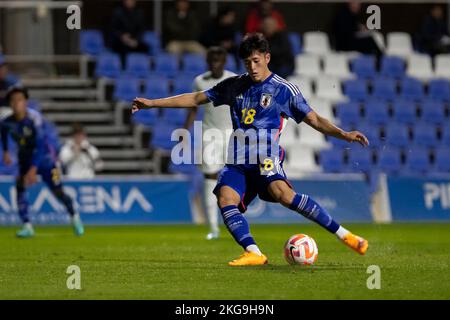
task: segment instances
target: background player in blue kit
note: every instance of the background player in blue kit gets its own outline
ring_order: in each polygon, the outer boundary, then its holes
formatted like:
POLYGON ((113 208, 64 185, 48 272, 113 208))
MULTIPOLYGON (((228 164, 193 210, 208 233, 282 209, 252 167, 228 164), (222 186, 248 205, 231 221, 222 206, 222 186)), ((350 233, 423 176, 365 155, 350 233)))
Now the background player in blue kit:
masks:
POLYGON ((347 132, 339 128, 312 110, 303 97, 298 87, 290 83, 269 70, 270 54, 268 42, 260 33, 245 35, 239 49, 239 56, 244 61, 247 73, 226 79, 208 90, 161 99, 150 100, 138 97, 133 101, 132 112, 142 109, 161 107, 196 107, 210 101, 216 106, 229 104, 234 133, 247 134, 255 133, 257 144, 243 142, 229 143, 234 160, 228 160, 219 177, 215 192, 225 225, 234 238, 245 251, 239 258, 230 262, 230 266, 259 265, 267 263, 267 258, 260 251, 250 232, 248 223, 243 215, 246 207, 257 195, 263 200, 277 202, 317 223, 338 237, 344 243, 359 253, 364 255, 368 247, 368 241, 353 234, 337 223, 320 205, 307 195, 294 192, 283 170, 284 151, 277 143, 289 117, 298 123, 302 121, 324 134, 351 142, 358 142, 367 147, 369 141, 361 132, 355 131, 347 132), (270 146, 262 153, 259 146, 264 143, 270 146), (256 157, 256 164, 251 160, 256 157))
POLYGON ((26 88, 14 87, 8 91, 6 98, 12 109, 12 114, 7 116, 1 122, 1 140, 3 151, 3 160, 6 165, 10 165, 12 161, 9 153, 8 134, 17 143, 19 174, 16 180, 17 202, 19 214, 23 224, 23 228, 17 232, 17 236, 22 238, 34 236, 34 231, 30 220, 28 208, 29 205, 26 194, 26 188, 37 181, 37 174, 41 175, 42 178, 54 195, 63 203, 71 217, 75 235, 83 236, 84 230, 79 214, 75 210, 72 200, 63 190, 59 170, 56 166, 56 152, 48 142, 44 131, 43 124, 44 120, 39 112, 27 108, 27 104, 28 94, 26 88))

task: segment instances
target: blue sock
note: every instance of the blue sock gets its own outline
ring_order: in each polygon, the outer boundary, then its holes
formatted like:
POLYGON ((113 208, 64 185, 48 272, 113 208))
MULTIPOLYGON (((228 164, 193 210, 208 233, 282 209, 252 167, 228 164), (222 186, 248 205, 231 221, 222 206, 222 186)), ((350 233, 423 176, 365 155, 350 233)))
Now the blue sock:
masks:
POLYGON ((332 233, 336 233, 340 226, 337 222, 334 221, 332 217, 328 214, 326 210, 321 207, 318 203, 308 196, 304 194, 296 194, 289 208, 301 214, 308 219, 313 221, 317 223, 332 233))
POLYGON ((222 217, 227 228, 232 235, 236 242, 238 242, 245 250, 249 245, 256 244, 251 234, 250 233, 249 226, 244 216, 238 210, 237 206, 232 205, 221 208, 222 217))
POLYGON ((25 187, 22 185, 17 185, 16 188, 17 196, 17 200, 18 212, 21 219, 23 223, 27 223, 30 222, 29 212, 28 208, 29 206, 27 198, 27 193, 25 187))

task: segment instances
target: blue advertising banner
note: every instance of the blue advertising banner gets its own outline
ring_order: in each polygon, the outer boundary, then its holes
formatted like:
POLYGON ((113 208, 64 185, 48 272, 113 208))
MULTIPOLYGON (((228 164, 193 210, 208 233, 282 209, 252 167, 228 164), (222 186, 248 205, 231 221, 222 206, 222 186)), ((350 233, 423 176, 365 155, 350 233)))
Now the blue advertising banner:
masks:
MULTIPOLYGON (((309 178, 300 180, 290 180, 295 190, 299 193, 304 193, 310 196, 314 199, 323 207, 339 222, 371 222, 372 218, 370 208, 370 197, 368 184, 362 179, 356 179, 352 180, 347 178, 341 179, 332 179, 328 178, 320 179, 309 178)), ((246 216, 251 223, 301 223, 309 221, 302 216, 276 203, 269 203, 256 199, 249 207, 246 216)))
MULTIPOLYGON (((81 214, 84 222, 88 224, 127 224, 150 223, 188 223, 192 221, 189 197, 190 182, 182 178, 148 178, 144 179, 120 177, 118 178, 97 178, 91 181, 74 181, 66 180, 64 184, 65 191, 75 200, 76 206, 81 214)), ((57 224, 66 223, 70 220, 64 208, 45 185, 40 182, 28 189, 28 195, 30 206, 30 210, 33 222, 39 224, 57 224)), ((13 178, 1 178, 0 183, 0 225, 19 224, 17 211, 15 186, 13 178)))
POLYGON ((388 177, 387 184, 392 218, 394 221, 433 220, 450 220, 450 179, 434 178, 388 177))

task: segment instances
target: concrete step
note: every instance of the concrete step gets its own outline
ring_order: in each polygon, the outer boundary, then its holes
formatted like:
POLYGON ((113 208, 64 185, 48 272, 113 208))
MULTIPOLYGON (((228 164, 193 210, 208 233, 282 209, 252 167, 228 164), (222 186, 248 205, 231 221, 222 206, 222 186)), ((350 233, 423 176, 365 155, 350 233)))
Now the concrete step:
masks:
POLYGON ((96 137, 94 136, 89 138, 89 141, 94 145, 99 148, 102 146, 111 146, 109 147, 116 146, 122 148, 125 146, 134 146, 135 141, 133 137, 131 136, 102 136, 96 137))
POLYGON ((149 156, 150 152, 149 150, 144 149, 138 150, 140 149, 100 149, 100 155, 102 159, 135 159, 137 160, 145 158, 149 156))
POLYGON ((153 164, 150 160, 126 161, 121 160, 119 161, 104 161, 103 171, 116 172, 138 172, 149 171, 153 170, 153 164))
POLYGON ((53 122, 64 122, 68 123, 79 122, 113 122, 113 114, 109 113, 101 112, 91 112, 89 113, 46 113, 45 116, 47 119, 53 122))
POLYGON ((31 89, 34 88, 43 88, 41 87, 50 88, 48 87, 58 88, 65 87, 63 88, 72 87, 90 87, 96 85, 96 81, 90 79, 86 79, 75 77, 62 77, 58 78, 28 78, 22 79, 23 85, 31 89))
MULTIPOLYGON (((88 135, 127 135, 131 133, 131 128, 126 126, 102 125, 87 125, 83 127, 85 131, 88 135)), ((70 135, 72 131, 71 125, 58 125, 58 132, 62 137, 66 137, 70 135)))
POLYGON ((86 99, 84 100, 93 99, 97 98, 97 89, 64 89, 33 89, 29 90, 30 98, 39 100, 60 99, 86 99))
POLYGON ((81 102, 77 101, 78 102, 64 101, 44 101, 39 103, 43 112, 62 111, 68 112, 75 111, 110 111, 113 109, 109 103, 98 102, 92 101, 81 102))

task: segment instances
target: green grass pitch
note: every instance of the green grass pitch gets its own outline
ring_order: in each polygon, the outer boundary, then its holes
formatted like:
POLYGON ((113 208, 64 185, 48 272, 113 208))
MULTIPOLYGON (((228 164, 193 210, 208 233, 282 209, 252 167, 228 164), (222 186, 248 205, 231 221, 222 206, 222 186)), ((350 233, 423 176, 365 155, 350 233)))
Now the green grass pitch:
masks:
POLYGON ((15 228, 0 228, 0 299, 348 299, 450 299, 450 224, 417 224, 369 225, 347 225, 351 230, 367 238, 371 242, 366 256, 360 256, 343 245, 333 236, 315 225, 254 225, 250 227, 258 243, 269 259, 270 264, 265 266, 232 268, 226 263, 242 254, 241 250, 223 228, 222 239, 215 241, 205 241, 206 227, 189 225, 159 226, 86 227, 86 236, 76 239, 69 227, 36 227, 37 235, 32 239, 19 240, 14 237, 15 228), (306 233, 316 240, 319 250, 319 257, 316 265, 309 267, 288 265, 282 256, 282 250, 285 240, 295 233, 306 233), (81 290, 68 290, 66 286, 67 277, 66 270, 69 265, 78 265, 81 269, 81 290), (381 289, 368 290, 366 283, 368 276, 367 267, 371 265, 378 265, 381 270, 381 289))

